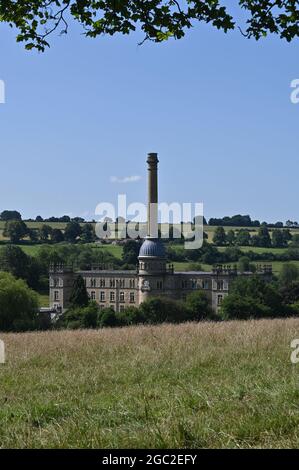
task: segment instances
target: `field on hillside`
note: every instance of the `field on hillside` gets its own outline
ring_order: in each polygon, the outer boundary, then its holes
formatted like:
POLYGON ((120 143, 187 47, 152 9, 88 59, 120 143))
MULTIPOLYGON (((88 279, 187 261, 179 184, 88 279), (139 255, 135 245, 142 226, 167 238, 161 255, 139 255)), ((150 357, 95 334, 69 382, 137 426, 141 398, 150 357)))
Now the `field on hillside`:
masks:
POLYGON ((299 336, 299 319, 221 323, 208 323, 115 329, 15 334, 0 334, 6 345, 7 365, 0 365, 0 447, 5 448, 226 448, 278 447, 290 448, 299 446, 299 366, 290 363, 291 341, 299 336))

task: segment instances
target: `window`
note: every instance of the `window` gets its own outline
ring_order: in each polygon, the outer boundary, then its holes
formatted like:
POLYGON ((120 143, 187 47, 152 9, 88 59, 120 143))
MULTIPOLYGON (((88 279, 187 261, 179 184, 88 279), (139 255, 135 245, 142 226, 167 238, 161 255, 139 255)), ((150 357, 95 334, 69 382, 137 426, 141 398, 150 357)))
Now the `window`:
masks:
POLYGON ((55 290, 57 291, 54 291, 54 301, 59 301, 59 291, 55 290))
POLYGON ((90 296, 91 300, 96 300, 96 292, 95 291, 91 291, 91 292, 90 296))
POLYGON ((58 287, 63 286, 63 281, 61 280, 63 279, 55 278, 53 280, 53 285, 55 288, 58 287))
POLYGON ((157 281, 157 288, 158 290, 162 290, 163 288, 163 282, 161 281, 157 281))
POLYGON ((120 288, 124 288, 125 286, 125 280, 124 279, 120 279, 118 282, 118 284, 120 288))
POLYGON ((120 292, 119 297, 120 302, 125 302, 125 293, 124 292, 120 292))
POLYGON ((115 302, 115 292, 110 292, 110 302, 115 302))
POLYGON ((135 288, 135 281, 136 280, 132 279, 130 281, 130 286, 131 290, 133 288, 135 288))
POLYGON ((115 288, 115 279, 110 279, 110 288, 115 288))
POLYGON ((115 310, 115 306, 114 305, 110 305, 110 310, 111 308, 114 312, 115 310))
POLYGON ((221 305, 223 301, 223 296, 222 295, 218 295, 217 298, 217 306, 221 306, 221 305))
POLYGON ((125 306, 124 305, 120 305, 120 312, 124 312, 125 310, 125 306))
POLYGON ((105 302, 105 293, 106 292, 102 291, 100 293, 100 300, 101 302, 105 302))
POLYGON ((222 279, 221 281, 217 281, 217 290, 223 290, 224 286, 224 282, 222 279))
POLYGON ((105 307, 105 305, 101 305, 99 306, 100 310, 103 310, 105 307))
POLYGON ((197 289, 197 280, 192 279, 194 280, 191 281, 192 289, 197 289))
POLYGON ((187 289, 188 288, 188 284, 187 280, 183 280, 182 283, 182 287, 183 289, 187 289))
POLYGON ((94 278, 93 277, 90 281, 90 286, 94 288, 95 286, 96 288, 96 279, 94 278))
POLYGON ((203 283, 203 289, 208 290, 209 288, 209 281, 208 280, 204 280, 203 283))
POLYGON ((101 288, 105 287, 105 279, 100 279, 100 286, 101 288))
POLYGON ((135 303, 135 293, 134 292, 130 292, 130 303, 135 303))

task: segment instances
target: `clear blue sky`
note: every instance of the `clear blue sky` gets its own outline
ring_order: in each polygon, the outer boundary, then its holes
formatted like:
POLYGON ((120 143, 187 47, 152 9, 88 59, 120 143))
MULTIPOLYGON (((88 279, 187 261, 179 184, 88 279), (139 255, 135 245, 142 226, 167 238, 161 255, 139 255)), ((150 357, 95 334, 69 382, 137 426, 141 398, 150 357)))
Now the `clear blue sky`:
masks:
POLYGON ((52 38, 52 48, 43 54, 25 51, 22 45, 15 43, 14 36, 4 25, 0 30, 0 78, 6 82, 6 105, 0 105, 0 148, 1 164, 0 209, 17 209, 26 217, 72 214, 93 217, 96 205, 103 201, 115 202, 117 193, 127 193, 129 201, 146 201, 146 170, 145 161, 147 152, 158 152, 160 159, 160 199, 166 202, 204 202, 206 218, 242 213, 266 221, 299 219, 298 201, 299 191, 298 179, 299 167, 298 151, 299 107, 290 102, 290 82, 299 76, 298 41, 290 44, 273 37, 259 42, 245 40, 238 31, 226 35, 208 26, 199 25, 182 40, 156 44, 149 43, 138 47, 140 36, 86 39, 81 34, 80 28, 72 25, 68 36, 52 38), (120 183, 117 178, 141 176, 136 182, 120 183))

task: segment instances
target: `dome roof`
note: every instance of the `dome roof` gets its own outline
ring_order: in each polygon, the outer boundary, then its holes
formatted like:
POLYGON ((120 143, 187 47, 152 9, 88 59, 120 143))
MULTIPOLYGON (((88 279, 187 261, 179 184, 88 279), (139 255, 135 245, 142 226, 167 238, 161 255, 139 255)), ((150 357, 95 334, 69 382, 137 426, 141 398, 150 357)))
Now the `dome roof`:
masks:
POLYGON ((147 238, 143 243, 140 250, 139 257, 156 257, 165 258, 166 256, 164 246, 160 239, 154 239, 147 238))

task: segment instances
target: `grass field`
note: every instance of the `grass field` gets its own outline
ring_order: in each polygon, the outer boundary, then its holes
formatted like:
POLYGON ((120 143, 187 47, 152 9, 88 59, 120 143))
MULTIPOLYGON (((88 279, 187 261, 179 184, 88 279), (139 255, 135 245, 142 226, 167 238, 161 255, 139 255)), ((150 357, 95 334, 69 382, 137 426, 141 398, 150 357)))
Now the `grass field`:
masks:
POLYGON ((5 448, 205 448, 299 447, 299 366, 290 363, 291 341, 299 336, 299 319, 284 320, 189 324, 175 326, 137 327, 91 331, 70 331, 0 335, 6 344, 7 364, 0 366, 0 422, 0 447, 5 448))

